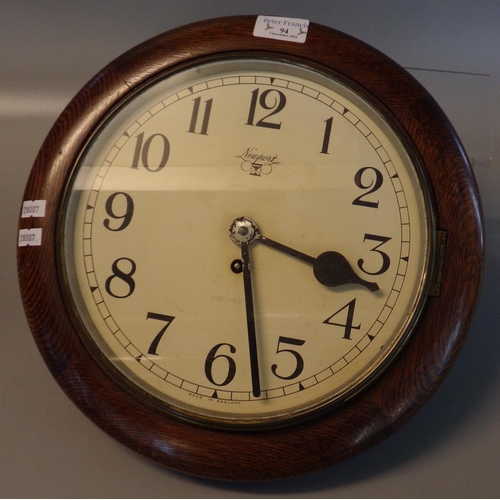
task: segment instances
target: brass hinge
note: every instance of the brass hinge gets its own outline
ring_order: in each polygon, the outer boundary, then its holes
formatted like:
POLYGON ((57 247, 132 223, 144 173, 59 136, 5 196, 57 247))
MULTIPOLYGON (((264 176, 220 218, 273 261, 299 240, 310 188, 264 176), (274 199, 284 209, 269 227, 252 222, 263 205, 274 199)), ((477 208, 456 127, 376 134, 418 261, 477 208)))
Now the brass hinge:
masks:
POLYGON ((443 230, 436 230, 436 252, 434 264, 433 269, 433 274, 431 278, 430 286, 429 291, 429 296, 438 297, 440 296, 444 265, 445 255, 447 236, 447 232, 443 230))

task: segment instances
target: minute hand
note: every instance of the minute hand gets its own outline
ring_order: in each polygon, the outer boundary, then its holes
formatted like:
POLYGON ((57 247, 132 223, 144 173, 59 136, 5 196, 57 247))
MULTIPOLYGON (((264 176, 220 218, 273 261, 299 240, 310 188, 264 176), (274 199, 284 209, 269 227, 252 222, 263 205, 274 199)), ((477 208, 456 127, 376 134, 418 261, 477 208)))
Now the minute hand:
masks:
POLYGON ((335 287, 347 284, 356 284, 364 286, 373 292, 379 290, 377 283, 365 281, 356 274, 347 260, 342 254, 332 251, 328 251, 321 254, 316 258, 310 256, 259 234, 257 239, 262 243, 275 249, 290 255, 306 262, 312 265, 314 275, 319 282, 326 286, 335 287))
POLYGON ((260 384, 259 367, 256 334, 253 298, 251 275, 251 267, 249 250, 247 242, 242 242, 241 246, 242 254, 243 276, 245 301, 246 309, 247 327, 249 347, 251 375, 253 395, 258 398, 261 394, 260 384))

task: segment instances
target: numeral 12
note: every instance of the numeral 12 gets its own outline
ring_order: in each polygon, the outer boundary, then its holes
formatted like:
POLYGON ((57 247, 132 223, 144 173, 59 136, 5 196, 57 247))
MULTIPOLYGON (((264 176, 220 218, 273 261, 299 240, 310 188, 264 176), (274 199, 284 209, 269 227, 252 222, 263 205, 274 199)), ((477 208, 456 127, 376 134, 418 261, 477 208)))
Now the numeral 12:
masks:
POLYGON ((272 89, 266 90, 259 95, 260 89, 258 88, 251 92, 252 97, 251 100, 248 118, 246 125, 262 127, 274 129, 281 129, 281 122, 278 123, 267 121, 267 119, 283 110, 286 104, 286 97, 284 93, 278 90, 272 89), (270 113, 262 118, 254 124, 255 114, 258 102, 261 108, 271 111, 270 113), (272 104, 268 104, 270 100, 272 104))

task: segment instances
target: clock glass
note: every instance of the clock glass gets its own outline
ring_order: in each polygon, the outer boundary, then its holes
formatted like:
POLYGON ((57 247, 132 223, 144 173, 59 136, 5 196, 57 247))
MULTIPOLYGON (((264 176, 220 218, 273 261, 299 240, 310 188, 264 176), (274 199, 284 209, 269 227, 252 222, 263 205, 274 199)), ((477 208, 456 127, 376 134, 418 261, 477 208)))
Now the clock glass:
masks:
POLYGON ((434 243, 433 216, 417 159, 408 152, 406 139, 395 124, 387 122, 370 96, 335 74, 278 57, 234 55, 193 62, 155 78, 118 104, 94 132, 77 159, 65 198, 64 220, 59 238, 68 305, 81 338, 117 382, 137 397, 160 409, 208 425, 251 427, 286 425, 348 400, 375 380, 402 348, 418 318, 427 296, 434 243))

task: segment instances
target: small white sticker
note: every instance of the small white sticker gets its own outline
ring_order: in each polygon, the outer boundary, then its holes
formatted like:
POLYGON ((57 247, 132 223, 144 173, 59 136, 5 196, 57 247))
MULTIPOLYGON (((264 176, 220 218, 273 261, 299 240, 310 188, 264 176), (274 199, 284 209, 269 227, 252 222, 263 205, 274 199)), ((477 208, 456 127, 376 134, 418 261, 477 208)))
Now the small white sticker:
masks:
POLYGON ((18 245, 19 247, 28 246, 41 246, 42 238, 42 228, 35 228, 31 229, 23 229, 19 230, 19 234, 18 245))
POLYGON ((255 25, 253 33, 254 36, 259 37, 269 38, 300 43, 305 43, 309 25, 309 20, 269 16, 258 16, 255 25))
POLYGON ((23 202, 21 218, 38 217, 45 217, 46 204, 46 200, 36 200, 32 201, 25 201, 23 202))

